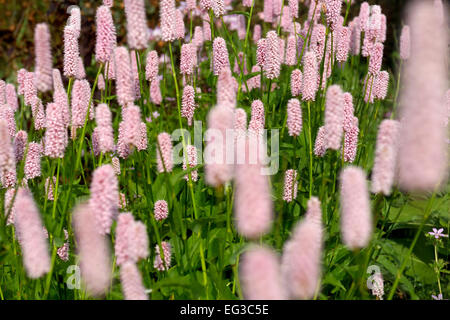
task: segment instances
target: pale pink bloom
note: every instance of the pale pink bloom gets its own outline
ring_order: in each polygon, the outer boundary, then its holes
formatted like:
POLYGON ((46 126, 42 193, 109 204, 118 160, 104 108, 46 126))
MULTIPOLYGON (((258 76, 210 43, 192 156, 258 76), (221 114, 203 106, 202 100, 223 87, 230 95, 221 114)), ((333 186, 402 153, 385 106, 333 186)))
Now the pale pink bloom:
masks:
POLYGON ((136 146, 138 151, 146 150, 148 145, 147 128, 147 126, 145 122, 141 122, 140 125, 140 135, 139 144, 136 146))
POLYGON ((374 165, 372 171, 372 176, 371 191, 374 193, 382 192, 386 197, 390 195, 396 172, 396 161, 399 126, 399 121, 386 119, 382 121, 379 127, 376 144, 374 165))
POLYGON ((77 76, 79 72, 79 46, 78 41, 77 30, 72 25, 67 25, 64 29, 64 75, 69 78, 73 78, 77 76))
POLYGON ((372 218, 370 208, 370 202, 365 173, 361 168, 353 166, 349 166, 344 168, 340 175, 340 187, 341 209, 341 230, 343 242, 348 248, 352 250, 364 248, 368 245, 372 235, 372 218))
POLYGON ((361 30, 365 32, 368 31, 369 23, 370 12, 370 8, 369 4, 366 1, 361 4, 360 9, 359 15, 360 25, 361 30))
POLYGON ((345 131, 344 140, 344 161, 351 163, 353 163, 355 159, 357 151, 358 139, 359 132, 358 123, 359 122, 357 117, 353 117, 352 125, 351 125, 350 129, 345 131))
POLYGON ((249 123, 248 130, 251 132, 257 133, 261 133, 264 129, 265 123, 265 113, 264 106, 261 100, 256 100, 252 102, 251 109, 251 119, 249 123))
POLYGON ((233 109, 226 105, 217 105, 209 112, 207 120, 208 128, 206 135, 206 145, 204 157, 205 161, 205 180, 207 184, 212 186, 217 187, 231 180, 233 173, 233 166, 227 163, 227 150, 227 137, 226 133, 227 129, 232 129, 234 124, 234 113, 233 109))
POLYGON ((298 69, 292 70, 290 82, 291 88, 291 93, 293 97, 299 96, 301 94, 302 88, 303 77, 302 72, 298 69))
POLYGON ((251 7, 252 3, 253 0, 242 0, 242 5, 247 7, 251 7))
POLYGON ((89 202, 90 209, 94 217, 97 228, 96 229, 101 235, 109 234, 112 223, 116 217, 118 212, 117 204, 118 192, 118 182, 113 167, 109 163, 98 168, 94 171, 90 189, 91 196, 89 202))
POLYGON ((236 108, 235 111, 234 122, 234 126, 233 128, 238 131, 240 131, 244 133, 247 131, 247 115, 244 109, 240 108, 236 108))
POLYGON ((90 99, 91 89, 88 80, 80 80, 76 79, 74 83, 72 91, 71 105, 72 117, 71 123, 73 128, 82 128, 85 124, 87 117, 88 110, 90 99))
POLYGON ((192 39, 192 43, 198 48, 202 48, 201 47, 203 44, 204 43, 203 30, 201 26, 196 26, 194 30, 194 35, 192 39))
POLYGON ((150 81, 154 81, 157 77, 158 76, 159 60, 157 52, 154 49, 147 54, 146 63, 146 80, 150 81))
POLYGON ((448 67, 446 62, 448 58, 448 30, 439 24, 433 4, 426 1, 414 4, 410 7, 408 24, 411 29, 411 55, 405 64, 402 77, 403 83, 400 98, 400 122, 401 122, 398 160, 400 188, 406 191, 432 191, 448 179, 448 160, 447 128, 442 125, 442 121, 446 113, 446 107, 442 100, 448 85, 448 67))
POLYGON ((244 56, 244 55, 243 51, 238 53, 239 63, 237 59, 235 59, 234 69, 233 71, 238 74, 240 74, 241 70, 241 66, 245 75, 248 74, 247 66, 247 62, 244 56))
POLYGON ((161 255, 159 245, 156 245, 155 248, 156 253, 154 263, 155 270, 156 269, 160 271, 166 271, 170 268, 171 262, 171 244, 165 241, 162 241, 161 244, 163 250, 164 260, 161 255))
POLYGON ((24 95, 25 91, 25 80, 26 74, 29 72, 25 69, 23 68, 19 70, 18 70, 17 74, 18 92, 19 95, 24 95))
POLYGON ((0 106, 0 119, 3 120, 7 123, 8 131, 11 138, 13 138, 16 134, 16 124, 14 115, 14 111, 10 106, 6 104, 7 105, 0 106))
MULTIPOLYGON (((92 151, 95 157, 96 157, 100 156, 101 152, 99 146, 99 129, 98 127, 94 129, 91 136, 92 142, 92 151)), ((73 131, 74 130, 72 127, 72 134, 74 134, 73 131)))
POLYGON ((99 151, 104 153, 114 151, 114 137, 112 125, 112 116, 111 112, 106 104, 100 104, 96 109, 96 114, 95 119, 96 117, 97 128, 95 129, 97 133, 99 151))
POLYGON ((266 53, 267 41, 265 38, 261 38, 263 39, 258 40, 257 44, 256 57, 257 64, 262 68, 264 67, 266 60, 266 53))
POLYGON ((273 250, 265 247, 259 247, 253 246, 244 253, 240 264, 239 271, 240 281, 242 288, 245 300, 283 300, 287 298, 286 291, 282 283, 279 258, 273 250))
POLYGON ((96 61, 100 62, 104 64, 109 61, 110 61, 113 55, 113 52, 117 42, 116 31, 110 8, 105 5, 98 7, 96 14, 96 42, 95 55, 96 61))
POLYGON ((343 0, 325 0, 326 14, 327 24, 330 26, 331 30, 337 30, 338 26, 339 16, 341 15, 342 1, 343 0))
MULTIPOLYGON (((187 145, 186 147, 187 151, 187 159, 189 164, 189 168, 193 168, 193 167, 197 166, 197 150, 195 146, 193 145, 187 145)), ((198 180, 198 174, 197 170, 194 170, 190 172, 192 181, 194 181, 194 182, 198 180)), ((183 170, 187 170, 186 157, 186 156, 183 156, 183 170)), ((187 174, 183 177, 188 181, 189 181, 189 175, 187 174)))
POLYGON ((116 84, 117 100, 121 106, 125 106, 130 103, 134 102, 134 81, 132 78, 132 73, 130 55, 128 51, 125 47, 116 47, 115 50, 115 58, 116 84))
MULTIPOLYGON (((71 119, 71 112, 69 109, 69 104, 67 95, 65 90, 63 88, 59 89, 55 89, 53 96, 54 103, 56 103, 60 109, 65 127, 69 126, 71 119)), ((82 84, 78 84, 78 88, 75 91, 78 90, 78 98, 82 99, 82 101, 75 99, 80 107, 83 104, 89 103, 90 93, 89 83, 85 80, 82 80, 86 82, 82 84)), ((76 108, 72 112, 72 116, 81 110, 76 108)), ((40 110, 34 110, 33 112, 35 119, 37 116, 36 112, 40 110)), ((82 120, 82 124, 84 124, 84 117, 82 120)), ((32 105, 33 109, 37 106, 32 105)), ((80 81, 79 79, 74 82, 80 81)), ((73 95, 74 91, 71 91, 73 95)), ((71 107, 74 107, 73 103, 71 107)), ((72 95, 72 100, 74 98, 72 95)), ((40 101, 36 102, 41 103, 40 101)), ((85 108, 87 109, 87 105, 85 108)))
POLYGON ((344 131, 349 131, 353 125, 354 112, 353 99, 353 98, 351 94, 352 93, 347 92, 343 93, 344 109, 344 116, 343 127, 344 131))
POLYGON ((203 37, 205 41, 211 41, 211 32, 209 16, 206 12, 202 17, 202 21, 203 37))
POLYGON ((84 67, 84 63, 82 57, 80 57, 82 56, 78 57, 78 72, 76 76, 75 75, 76 79, 80 79, 80 80, 85 78, 86 76, 85 68, 84 67))
POLYGON ((261 29, 261 25, 259 24, 255 24, 253 31, 253 38, 252 38, 254 43, 257 43, 261 38, 262 31, 261 29))
POLYGON ((28 136, 26 131, 22 130, 19 130, 15 136, 14 141, 14 150, 16 162, 20 162, 23 158, 27 143, 28 136))
POLYGON ((19 107, 17 94, 15 88, 13 84, 7 84, 5 88, 6 102, 12 109, 15 113, 17 111, 19 107))
POLYGON ((292 18, 298 18, 298 10, 299 12, 298 4, 299 0, 290 0, 288 1, 290 13, 292 18))
POLYGON ((73 27, 76 32, 76 37, 78 38, 80 37, 81 27, 81 11, 79 7, 75 5, 70 7, 70 15, 66 24, 72 27, 73 27))
POLYGON ((288 37, 286 52, 286 62, 285 60, 286 65, 290 65, 291 66, 296 65, 297 61, 296 56, 297 52, 296 43, 296 37, 292 35, 288 37))
POLYGON ((340 27, 338 31, 337 47, 336 56, 336 60, 340 62, 343 62, 347 60, 350 47, 351 35, 349 27, 340 27))
POLYGON ((44 108, 42 102, 39 98, 35 97, 35 98, 32 104, 32 111, 33 119, 35 130, 40 130, 44 128, 45 128, 45 121, 46 123, 44 108))
POLYGON ((150 98, 153 103, 157 105, 161 104, 162 102, 162 97, 160 87, 160 80, 157 76, 157 78, 152 81, 151 80, 150 89, 150 98))
POLYGON ((410 54, 410 28, 408 25, 404 25, 402 29, 400 39, 400 55, 401 59, 406 60, 409 58, 410 54))
POLYGON ((106 87, 106 85, 103 74, 100 74, 98 80, 97 84, 97 88, 101 91, 104 91, 106 87))
POLYGON ((196 1, 197 0, 186 0, 186 8, 187 10, 191 10, 191 11, 195 10, 197 6, 196 1))
POLYGON ((224 39, 220 37, 216 37, 214 40, 213 45, 213 67, 214 75, 219 75, 222 70, 230 67, 228 52, 226 45, 226 43, 224 39))
POLYGON ((69 259, 69 247, 68 234, 67 230, 64 229, 65 238, 66 242, 61 247, 57 249, 57 254, 60 259, 64 261, 68 261, 69 259))
POLYGON ((263 235, 269 231, 271 227, 273 219, 273 204, 271 198, 271 193, 268 176, 262 174, 263 168, 258 150, 260 146, 258 137, 254 135, 249 135, 245 140, 245 151, 243 151, 245 158, 243 163, 238 162, 235 168, 235 208, 236 226, 238 233, 249 239, 255 239, 263 235))
POLYGON ((380 70, 382 65, 383 53, 384 47, 382 43, 376 43, 373 47, 370 53, 369 64, 369 74, 374 75, 376 75, 380 70))
POLYGON ((224 15, 226 11, 225 12, 225 7, 224 0, 212 0, 212 7, 214 14, 217 18, 224 15))
POLYGON ((148 44, 148 30, 146 18, 146 14, 144 0, 124 0, 125 11, 127 24, 127 39, 130 49, 134 49, 138 50, 147 48, 148 44))
POLYGON ((317 62, 316 56, 314 52, 308 51, 304 57, 303 83, 302 94, 302 101, 315 101, 315 97, 318 87, 319 78, 317 62))
POLYGON ((190 125, 191 127, 193 118, 195 107, 195 91, 193 87, 189 85, 183 89, 181 115, 187 119, 189 127, 190 125))
POLYGON ((134 50, 130 52, 130 56, 131 66, 132 75, 131 77, 133 81, 133 86, 134 100, 138 100, 141 98, 140 81, 139 76, 139 72, 136 54, 138 53, 134 50))
POLYGON ((219 74, 217 82, 217 104, 220 105, 225 104, 230 106, 234 108, 236 104, 236 98, 238 86, 236 79, 232 76, 230 68, 224 68, 219 74))
POLYGON ((54 92, 58 91, 59 90, 63 90, 64 88, 64 86, 59 69, 56 69, 56 68, 52 70, 52 75, 54 92))
POLYGON ((131 213, 127 212, 119 215, 117 220, 115 249, 116 261, 117 265, 121 266, 127 262, 131 262, 135 263, 142 259, 147 258, 149 254, 148 245, 148 239, 146 227, 142 222, 135 221, 131 213))
POLYGON ((162 40, 166 42, 174 42, 176 35, 176 17, 175 0, 160 0, 160 22, 161 28, 162 40))
POLYGON ((364 80, 364 85, 365 91, 364 100, 367 104, 367 102, 372 103, 374 102, 374 96, 375 80, 375 76, 371 76, 367 75, 364 80))
POLYGON ((158 140, 156 148, 157 154, 157 164, 158 172, 162 173, 163 172, 171 172, 173 168, 173 163, 172 144, 171 137, 168 133, 164 132, 158 135, 158 140))
POLYGON ((52 178, 52 181, 50 181, 50 177, 47 177, 45 183, 45 194, 47 195, 47 199, 51 201, 55 200, 54 199, 53 187, 56 183, 56 178, 54 175, 52 178))
POLYGON ((274 12, 273 14, 274 9, 273 0, 264 0, 263 13, 264 22, 271 23, 274 21, 274 12))
POLYGON ((287 202, 292 202, 297 196, 298 187, 297 178, 297 171, 293 169, 290 169, 285 171, 284 181, 284 185, 283 200, 287 202))
POLYGON ((19 188, 16 197, 14 205, 15 209, 15 216, 14 223, 21 248, 23 256, 23 262, 28 276, 33 279, 41 277, 50 270, 50 258, 47 241, 42 230, 44 228, 40 214, 31 194, 30 191, 24 188, 19 188))
POLYGON ((263 67, 265 74, 268 79, 274 79, 279 77, 280 73, 281 64, 282 58, 280 50, 280 42, 278 37, 275 31, 268 31, 266 38, 265 59, 263 67))
POLYGON ((136 264, 131 262, 126 262, 120 269, 120 279, 122 287, 122 290, 125 300, 149 300, 142 280, 142 277, 136 264))
POLYGON ((11 142, 11 138, 8 132, 7 124, 4 120, 0 120, 0 176, 2 185, 4 188, 13 187, 16 182, 16 162, 13 145, 11 142))
MULTIPOLYGON (((110 60, 106 63, 105 67, 104 76, 105 74, 105 79, 112 80, 110 79, 114 80, 116 79, 115 62, 115 56, 113 55, 110 60)), ((114 49, 115 51, 115 48, 114 49)))
POLYGON ((119 124, 118 133, 118 140, 116 149, 118 156, 124 159, 125 159, 131 154, 131 150, 130 145, 126 144, 124 141, 125 134, 124 127, 124 123, 122 120, 119 124))
POLYGON ((298 99, 291 99, 288 101, 287 110, 287 124, 289 135, 295 137, 299 136, 300 133, 302 129, 302 114, 300 102, 298 99))
POLYGON ((382 71, 377 74, 375 79, 374 82, 374 89, 373 87, 374 94, 374 98, 378 99, 383 100, 385 99, 387 94, 389 82, 389 73, 386 71, 382 71))
POLYGON ((183 74, 192 75, 194 72, 194 67, 196 66, 197 62, 196 46, 192 43, 186 43, 188 44, 183 44, 181 48, 180 67, 180 73, 183 74))
POLYGON ((120 175, 121 174, 120 163, 120 159, 117 157, 112 157, 112 164, 114 171, 116 175, 120 175))
POLYGON ((184 39, 185 35, 185 26, 183 18, 183 13, 180 11, 182 10, 177 9, 175 13, 175 38, 178 39, 184 39))
POLYGON ((28 180, 32 179, 36 177, 41 176, 41 164, 42 146, 39 144, 34 142, 30 142, 28 146, 28 149, 24 168, 25 178, 28 180))
POLYGON ((318 131, 315 142, 314 150, 314 154, 319 157, 323 157, 324 156, 326 152, 325 141, 325 126, 321 126, 318 130, 318 131))
POLYGON ((36 86, 39 91, 44 92, 48 91, 52 89, 52 59, 50 39, 50 34, 48 26, 46 23, 38 23, 35 28, 34 38, 35 46, 35 66, 36 82, 36 86))
POLYGON ((361 37, 361 32, 360 21, 359 17, 355 17, 350 23, 349 25, 351 32, 350 50, 353 55, 358 55, 360 54, 360 50, 361 44, 360 45, 361 37))
POLYGON ((343 93, 339 85, 333 85, 328 88, 326 96, 325 119, 325 145, 326 149, 331 149, 336 150, 340 149, 343 132, 344 112, 344 98, 343 93))
POLYGON ((325 49, 326 32, 326 28, 324 25, 320 24, 315 24, 311 34, 310 47, 315 53, 316 55, 316 60, 318 61, 322 61, 323 56, 325 49))
POLYGON ((6 100, 6 85, 5 81, 1 80, 0 81, 0 105, 3 105, 7 103, 6 100))
POLYGON ((35 97, 37 97, 37 91, 35 75, 33 72, 26 72, 25 76, 24 77, 24 99, 25 105, 31 105, 35 97))
POLYGON ((381 28, 380 26, 378 37, 377 37, 380 42, 384 43, 386 39, 387 27, 387 19, 385 15, 383 14, 381 14, 380 19, 381 19, 380 24, 381 22, 381 28))
MULTIPOLYGON (((280 22, 281 27, 284 32, 290 32, 290 30, 293 24, 293 19, 291 16, 290 10, 289 6, 284 5, 283 11, 281 19, 281 24, 280 22)), ((278 17, 277 20, 278 22, 278 17)))
POLYGON ((114 1, 112 0, 103 0, 103 5, 109 7, 113 7, 113 5, 114 1))
POLYGON ((157 221, 161 221, 167 218, 168 216, 168 205, 166 201, 164 200, 159 200, 155 202, 154 207, 154 216, 157 221))
POLYGON ((95 221, 95 217, 88 204, 79 204, 75 209, 73 215, 73 224, 77 247, 77 252, 80 262, 81 276, 88 292, 95 296, 102 296, 106 292, 110 285, 112 276, 110 250, 109 241, 106 236, 99 233, 95 221))
POLYGON ((316 197, 312 197, 308 202, 308 209, 305 218, 297 224, 290 238, 284 245, 281 266, 281 274, 290 297, 294 299, 312 299, 315 295, 317 289, 320 282, 323 250, 323 237, 322 214, 320 206, 320 202, 316 197))
POLYGON ((48 103, 46 110, 46 119, 45 144, 45 155, 54 158, 63 158, 65 150, 68 140, 67 131, 63 121, 63 117, 58 105, 54 103, 48 103))
POLYGON ((141 129, 140 125, 141 123, 141 119, 140 108, 134 105, 129 105, 122 111, 123 121, 123 128, 124 132, 123 141, 125 144, 132 145, 138 147, 140 143, 141 135, 141 129))

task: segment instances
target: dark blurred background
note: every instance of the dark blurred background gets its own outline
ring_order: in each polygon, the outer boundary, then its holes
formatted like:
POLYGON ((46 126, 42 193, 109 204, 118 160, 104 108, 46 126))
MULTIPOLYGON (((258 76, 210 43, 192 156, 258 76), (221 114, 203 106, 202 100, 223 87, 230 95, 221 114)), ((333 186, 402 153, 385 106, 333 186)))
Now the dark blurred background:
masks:
MULTIPOLYGON (((90 66, 95 46, 95 9, 103 2, 99 0, 95 1, 59 0, 0 0, 0 77, 10 82, 15 82, 15 73, 23 67, 33 71, 34 65, 34 26, 40 22, 47 22, 50 26, 52 46, 55 67, 62 69, 63 39, 63 29, 68 17, 67 8, 72 5, 80 6, 82 13, 82 36, 80 40, 80 52, 86 66, 90 66)), ((397 46, 396 42, 401 25, 402 10, 409 0, 372 0, 368 3, 381 5, 383 13, 387 16, 388 21, 387 40, 385 44, 385 63, 387 68, 393 68, 392 55, 397 46)), ((122 0, 114 0, 113 14, 118 34, 118 43, 126 42, 125 33, 125 24, 122 0)), ((155 27, 159 22, 159 0, 145 0, 149 27, 155 27)), ((350 17, 358 14, 361 0, 353 1, 358 2, 352 5, 350 17)), ((259 8, 263 6, 263 0, 256 0, 259 8)), ((234 3, 242 2, 238 0, 234 3)))

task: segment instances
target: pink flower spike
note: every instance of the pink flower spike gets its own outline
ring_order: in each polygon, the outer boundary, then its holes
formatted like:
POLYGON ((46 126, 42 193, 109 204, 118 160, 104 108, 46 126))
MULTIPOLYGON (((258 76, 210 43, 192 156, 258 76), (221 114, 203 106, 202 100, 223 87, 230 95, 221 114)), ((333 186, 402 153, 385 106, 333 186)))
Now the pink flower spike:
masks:
POLYGON ((15 136, 14 141, 14 149, 16 162, 20 162, 23 158, 25 150, 26 149, 28 136, 26 131, 22 130, 19 130, 15 136))
POLYGON ((410 29, 408 25, 404 25, 402 29, 400 39, 400 55, 401 59, 406 60, 409 58, 410 54, 410 29))
POLYGON ((336 56, 336 60, 340 62, 344 62, 348 59, 348 55, 350 47, 351 36, 350 29, 347 27, 342 27, 338 29, 337 49, 336 56))
POLYGON ((77 76, 79 72, 79 47, 78 40, 77 31, 72 25, 67 25, 64 29, 64 75, 69 78, 73 78, 77 76))
POLYGON ((130 55, 128 51, 125 47, 116 47, 115 50, 115 59, 116 83, 117 99, 120 105, 123 107, 130 103, 134 102, 134 82, 131 76, 132 75, 130 55))
POLYGON ((41 162, 42 148, 40 144, 34 142, 30 142, 28 148, 25 165, 24 167, 25 177, 28 181, 35 178, 41 176, 41 162))
POLYGON ((381 71, 376 75, 373 91, 374 89, 374 98, 381 100, 385 99, 387 94, 389 82, 389 73, 386 71, 381 71))
POLYGON ((5 88, 6 94, 5 92, 6 98, 6 102, 12 109, 15 113, 18 110, 19 106, 17 94, 15 89, 14 85, 10 84, 7 84, 5 88))
POLYGON ((14 206, 15 208, 15 225, 19 242, 21 246, 25 268, 29 277, 35 279, 40 277, 47 273, 50 269, 50 258, 48 244, 44 234, 42 231, 44 227, 42 221, 40 214, 31 194, 26 188, 19 188, 16 197, 14 206))
POLYGON ((383 53, 384 47, 382 43, 376 43, 373 47, 370 53, 369 64, 369 74, 374 75, 376 75, 380 70, 382 65, 383 53))
POLYGON ((30 106, 35 98, 37 97, 37 91, 35 75, 33 72, 26 72, 24 76, 24 99, 25 105, 26 105, 30 106))
POLYGON ((146 80, 149 81, 153 81, 157 78, 158 74, 159 62, 159 58, 157 53, 154 49, 147 54, 146 63, 146 80))
POLYGON ((135 49, 137 50, 146 49, 148 45, 148 28, 146 18, 146 14, 144 0, 124 0, 125 11, 127 24, 127 38, 128 44, 130 49, 135 49))
POLYGON ((303 83, 302 94, 302 101, 315 101, 315 97, 318 87, 319 78, 318 71, 316 56, 314 52, 310 51, 305 54, 304 61, 303 83))
POLYGON ((90 187, 91 197, 89 201, 89 206, 95 219, 96 229, 101 235, 109 234, 112 223, 116 217, 118 212, 117 204, 118 194, 118 184, 116 175, 112 166, 108 164, 107 165, 103 165, 94 171, 92 181, 90 187))
POLYGON ((338 85, 333 85, 328 88, 326 96, 325 119, 325 145, 326 149, 339 150, 341 146, 341 142, 343 133, 344 109, 344 100, 343 93, 341 89, 338 85))
POLYGON ((166 201, 164 200, 159 200, 155 202, 154 207, 154 216, 157 221, 161 221, 166 219, 168 216, 168 205, 166 201))
POLYGON ((274 13, 273 14, 274 9, 273 0, 264 0, 263 13, 263 17, 265 22, 270 23, 274 22, 273 21, 273 17, 274 13))
POLYGON ((10 136, 8 132, 7 124, 4 120, 0 120, 0 176, 2 185, 4 188, 13 187, 16 182, 16 164, 14 152, 13 147, 10 136))
POLYGON ((376 144, 374 165, 372 171, 372 176, 371 191, 374 193, 382 193, 387 196, 389 196, 393 185, 396 172, 396 160, 398 144, 398 133, 400 126, 399 122, 395 120, 390 120, 386 119, 381 122, 378 131, 376 144))
POLYGON ((195 107, 195 91, 193 87, 189 85, 183 89, 182 104, 181 115, 187 119, 188 123, 189 126, 193 125, 192 124, 195 107))
POLYGON ((302 114, 300 102, 298 99, 291 99, 288 101, 287 112, 287 125, 289 133, 290 136, 294 136, 295 137, 299 136, 302 129, 302 114))
POLYGON ((91 89, 88 80, 75 80, 72 91, 71 108, 72 113, 72 117, 71 124, 72 122, 72 127, 77 128, 82 128, 85 124, 87 118, 88 108, 89 106, 91 89))
POLYGON ((297 224, 290 239, 284 244, 281 266, 281 274, 290 297, 293 299, 313 299, 319 284, 321 275, 321 266, 323 246, 323 237, 322 214, 320 206, 320 202, 316 197, 312 197, 308 202, 308 209, 305 218, 297 224))
POLYGON ((100 62, 104 64, 111 60, 117 42, 116 35, 116 31, 110 8, 105 5, 98 7, 96 14, 96 40, 95 55, 96 61, 100 62))
POLYGON ((279 39, 275 31, 268 31, 266 38, 265 61, 263 66, 265 74, 268 79, 274 79, 279 77, 280 73, 282 58, 280 50, 280 44, 279 39))
POLYGON ((166 271, 170 268, 171 262, 171 244, 165 241, 162 241, 161 244, 163 251, 164 259, 161 255, 159 245, 156 245, 155 249, 156 253, 154 264, 155 269, 159 270, 160 271, 166 271))
POLYGON ((140 125, 140 136, 139 143, 137 146, 137 150, 140 151, 147 150, 148 144, 147 130, 147 126, 145 122, 141 122, 140 125))
POLYGON ((361 168, 353 166, 349 166, 344 168, 340 175, 341 218, 341 229, 343 242, 348 248, 352 250, 364 248, 369 244, 372 234, 372 218, 370 208, 370 202, 365 173, 361 168))
POLYGON ((263 39, 258 40, 257 44, 256 59, 257 63, 261 68, 265 66, 264 65, 266 61, 266 50, 267 42, 265 38, 261 38, 263 39))
POLYGON ((343 93, 344 105, 344 117, 343 128, 345 132, 350 131, 353 125, 354 112, 353 99, 352 94, 348 92, 344 92, 346 93, 343 93))
POLYGON ((120 269, 120 277, 122 288, 123 293, 125 300, 148 300, 148 296, 147 296, 145 288, 143 284, 142 277, 136 264, 131 262, 126 262, 120 269))
POLYGON ((224 0, 212 0, 212 8, 215 16, 218 18, 226 13, 225 8, 224 0))
POLYGON ((252 246, 243 255, 239 270, 239 275, 245 300, 283 300, 287 298, 286 292, 282 283, 279 258, 273 250, 265 247, 260 247, 252 246))
POLYGON ((85 204, 80 204, 75 209, 73 215, 73 224, 77 247, 77 251, 80 261, 81 276, 88 292, 95 296, 102 296, 106 292, 110 285, 112 276, 109 240, 98 232, 97 225, 95 222, 95 217, 91 210, 89 205, 85 204))
POLYGON ((250 120, 248 128, 249 132, 252 132, 257 134, 261 133, 264 129, 265 123, 265 111, 264 106, 261 100, 256 100, 252 102, 251 109, 251 120, 250 120))
POLYGON ((314 154, 319 157, 323 157, 325 155, 327 147, 326 149, 325 144, 325 126, 323 126, 318 129, 318 131, 317 136, 315 142, 314 150, 314 154))
MULTIPOLYGON (((187 161, 189 164, 189 168, 193 168, 193 167, 197 166, 197 150, 195 146, 191 145, 187 145, 186 150, 187 148, 187 155, 183 156, 183 170, 187 170, 186 156, 187 156, 187 161)), ((198 179, 198 174, 197 170, 194 170, 190 172, 190 173, 192 181, 196 182, 198 179)), ((185 180, 189 181, 189 174, 184 175, 185 180)))
POLYGON ((288 37, 288 39, 286 51, 286 62, 285 60, 286 65, 290 65, 291 66, 296 65, 297 61, 296 57, 297 51, 297 46, 296 48, 297 41, 295 36, 292 35, 288 37))
POLYGON ((187 44, 183 44, 181 48, 180 67, 180 73, 183 74, 192 75, 194 71, 194 67, 196 66, 197 55, 195 46, 192 42, 187 44))
POLYGON ((48 26, 46 23, 40 23, 36 25, 35 30, 34 38, 35 44, 35 56, 36 58, 35 63, 36 85, 38 90, 42 92, 50 91, 53 87, 52 82, 52 59, 50 39, 50 34, 48 26))
POLYGON ((141 132, 141 126, 140 128, 141 121, 141 117, 140 108, 134 105, 128 105, 123 111, 122 116, 123 114, 123 129, 124 131, 123 142, 128 145, 132 145, 136 147, 140 146, 141 132))
POLYGON ((161 27, 162 39, 165 42, 173 42, 176 37, 176 17, 175 0, 160 0, 160 23, 161 27))
POLYGON ((297 96, 301 95, 302 87, 302 80, 303 76, 301 71, 298 69, 296 69, 292 71, 291 76, 291 93, 293 97, 297 97, 297 96))
POLYGON ((160 105, 162 102, 162 97, 160 87, 160 81, 158 77, 152 81, 150 87, 150 98, 153 104, 160 105))
POLYGON ((45 142, 45 155, 54 158, 63 158, 65 150, 68 140, 67 131, 65 126, 63 120, 62 114, 58 105, 54 103, 50 103, 47 105, 46 116, 46 128, 44 140, 45 142))
POLYGON ((184 39, 185 35, 185 26, 183 18, 183 13, 180 11, 182 10, 177 9, 175 13, 175 38, 178 39, 184 39))
POLYGON ((358 122, 359 122, 357 117, 353 117, 352 125, 349 129, 348 131, 345 131, 344 140, 344 161, 351 163, 353 163, 355 159, 357 151, 358 137, 359 133, 358 122))
POLYGON ((226 43, 224 39, 220 37, 216 37, 214 40, 213 45, 213 67, 214 75, 219 75, 222 70, 230 67, 228 52, 226 45, 226 43))
POLYGON ((236 99, 238 87, 238 84, 236 80, 232 75, 230 69, 226 68, 219 73, 217 84, 217 105, 228 105, 233 108, 236 106, 236 99))

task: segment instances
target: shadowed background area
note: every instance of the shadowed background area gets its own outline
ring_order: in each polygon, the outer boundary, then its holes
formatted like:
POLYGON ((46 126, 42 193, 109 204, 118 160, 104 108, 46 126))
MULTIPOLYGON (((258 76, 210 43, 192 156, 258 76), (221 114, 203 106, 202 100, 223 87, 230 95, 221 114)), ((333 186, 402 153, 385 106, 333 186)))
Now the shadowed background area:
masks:
MULTIPOLYGON (((62 71, 63 51, 63 29, 68 17, 67 10, 72 4, 80 6, 82 13, 82 35, 80 39, 80 53, 83 58, 87 73, 91 73, 90 67, 95 47, 95 9, 100 5, 102 1, 52 0, 24 0, 18 1, 0 0, 0 77, 10 82, 15 82, 15 73, 22 67, 32 71, 34 67, 34 28, 37 23, 47 22, 50 28, 53 58, 54 66, 62 71)), ((382 11, 387 17, 388 21, 387 40, 385 44, 385 62, 387 68, 393 68, 391 57, 396 50, 403 8, 410 0, 369 0, 369 4, 377 4, 382 7, 382 11)), ((115 0, 113 13, 118 35, 119 44, 126 42, 125 17, 123 10, 123 1, 115 0)), ((148 25, 151 29, 159 24, 159 0, 145 0, 146 5, 148 25)), ((353 0, 350 14, 351 18, 359 13, 359 5, 362 1, 353 0)), ((263 0, 257 0, 257 12, 262 10, 263 0)), ((178 6, 180 1, 176 0, 178 6)), ((304 9, 303 14, 307 13, 304 9)), ((299 20, 303 22, 304 18, 299 20)))

